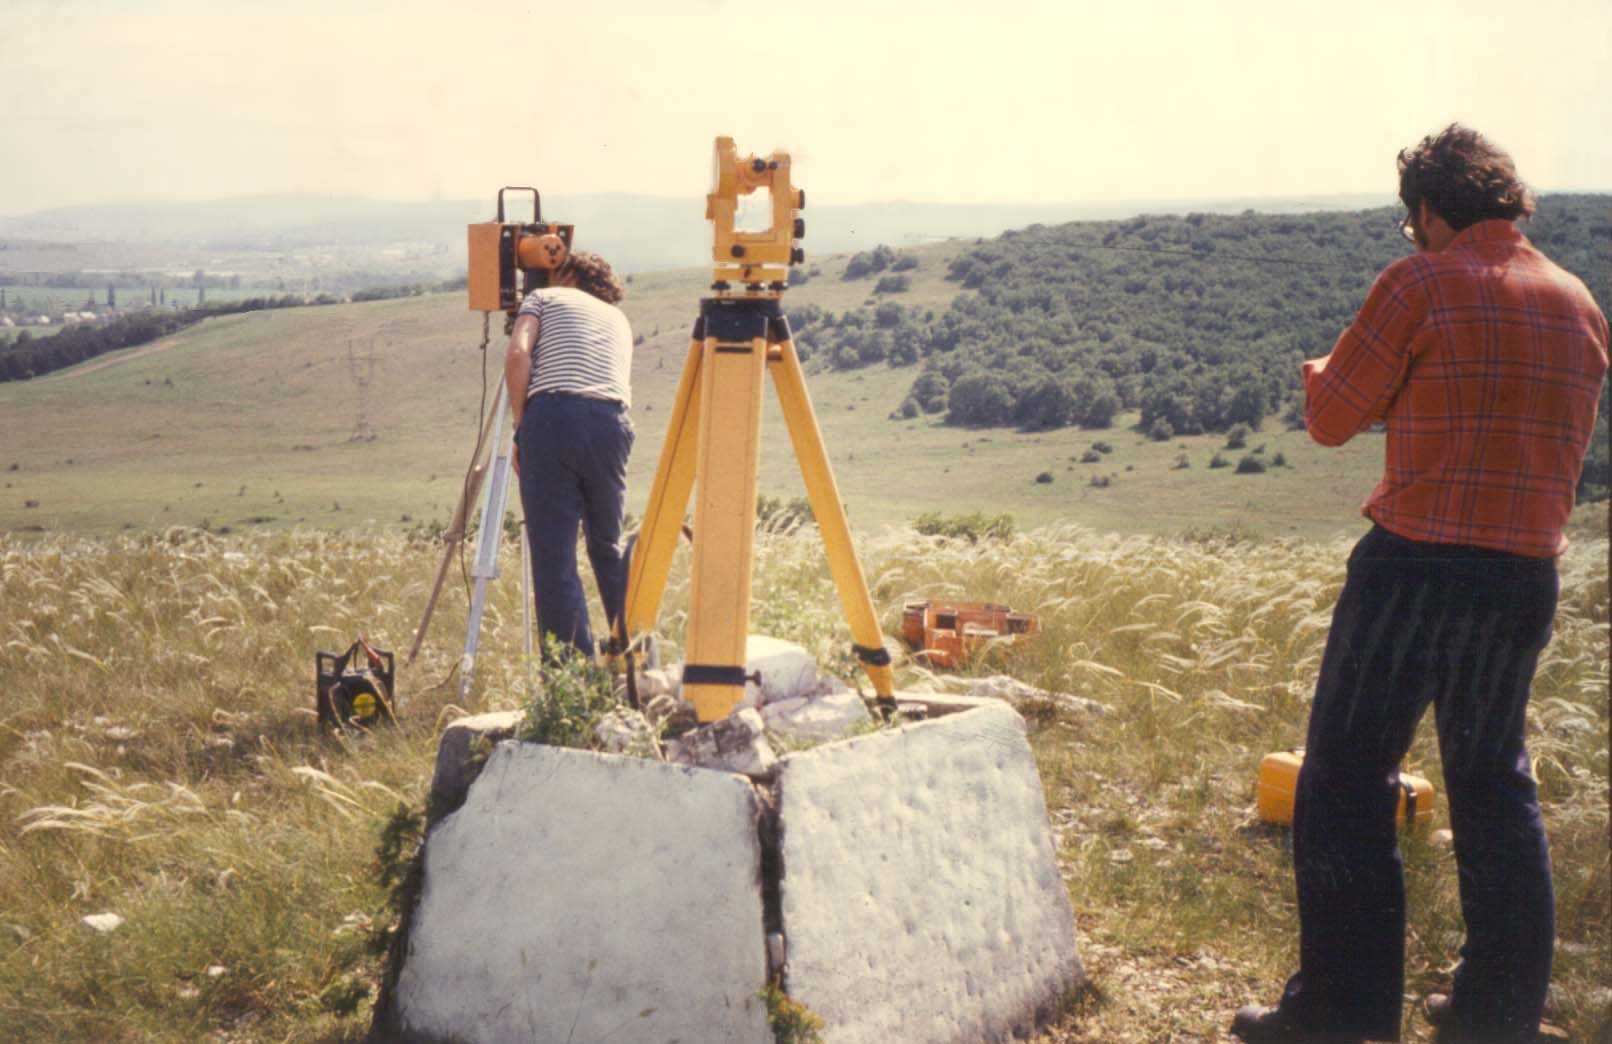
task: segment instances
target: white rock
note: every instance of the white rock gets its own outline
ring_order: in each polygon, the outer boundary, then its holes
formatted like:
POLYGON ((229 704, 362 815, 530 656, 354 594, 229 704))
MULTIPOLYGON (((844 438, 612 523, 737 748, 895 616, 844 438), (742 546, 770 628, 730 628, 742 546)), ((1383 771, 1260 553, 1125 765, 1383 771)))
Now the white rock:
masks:
POLYGON ((642 713, 626 708, 618 708, 609 712, 595 725, 594 734, 597 741, 606 752, 644 757, 655 757, 659 754, 655 729, 642 713))
POLYGON ((747 696, 756 700, 750 705, 760 705, 815 694, 819 684, 817 665, 809 653, 799 644, 761 635, 747 635, 745 670, 747 674, 759 673, 762 679, 759 692, 753 684, 746 684, 747 696))
POLYGON ((824 1018, 834 1044, 932 1044, 1007 1040, 1028 1035, 1082 977, 1071 903, 1057 866, 1040 782, 1020 715, 1000 702, 983 707, 788 755, 782 761, 778 782, 784 874, 781 884, 782 923, 788 940, 789 994, 824 1018))
POLYGON ((126 923, 124 918, 114 912, 106 912, 98 914, 84 916, 80 922, 90 929, 100 934, 110 934, 126 923))
POLYGON ((222 977, 227 974, 228 968, 222 965, 215 964, 210 966, 206 969, 206 973, 209 978, 217 979, 222 977))
POLYGON ((675 695, 680 687, 681 668, 675 665, 668 668, 651 669, 640 672, 637 679, 637 689, 640 701, 647 705, 656 698, 665 695, 675 695))
POLYGON ((843 738, 872 720, 860 696, 852 690, 843 689, 823 696, 810 698, 800 697, 766 705, 761 711, 767 727, 790 742, 819 742, 843 738))
POLYGON ((1096 701, 1066 693, 1057 693, 1035 687, 1007 675, 996 675, 974 680, 966 691, 968 696, 978 698, 998 698, 1015 705, 1028 701, 1042 700, 1056 703, 1061 707, 1071 711, 1097 714, 1106 713, 1110 709, 1105 705, 1096 701))
POLYGON ((410 926, 408 952, 376 1026, 376 1038, 483 1041, 683 1041, 687 1044, 761 1044, 772 1039, 759 993, 765 982, 766 960, 760 880, 759 799, 748 780, 640 759, 510 741, 498 744, 460 809, 440 821, 426 840, 421 896, 410 926))
POLYGON ((667 760, 674 763, 743 774, 758 779, 769 779, 777 768, 778 759, 765 736, 763 721, 759 713, 746 707, 723 719, 697 728, 666 744, 667 760))

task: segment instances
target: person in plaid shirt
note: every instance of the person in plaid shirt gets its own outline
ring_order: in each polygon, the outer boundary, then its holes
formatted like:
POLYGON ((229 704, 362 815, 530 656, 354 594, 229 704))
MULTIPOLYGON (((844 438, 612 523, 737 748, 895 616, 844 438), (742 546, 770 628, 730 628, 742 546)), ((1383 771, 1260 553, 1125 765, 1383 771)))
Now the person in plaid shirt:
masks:
POLYGON ((1301 927, 1300 964, 1276 1007, 1239 1010, 1231 1030, 1247 1042, 1399 1040, 1404 980, 1405 896, 1395 825, 1399 768, 1424 709, 1432 703, 1449 803, 1466 936, 1451 992, 1427 997, 1426 1014, 1446 1041, 1538 1040, 1552 960, 1554 905, 1547 845, 1524 740, 1524 713, 1537 660, 1548 640, 1558 592, 1555 558, 1561 552, 1608 362, 1608 323, 1583 284, 1537 251, 1513 223, 1532 214, 1535 202, 1506 154, 1468 127, 1453 125, 1398 156, 1401 229, 1417 251, 1385 268, 1329 356, 1303 363, 1307 429, 1318 443, 1335 447, 1377 423, 1387 427, 1384 474, 1362 509, 1374 524, 1351 553, 1321 666, 1297 789, 1293 841, 1301 927))

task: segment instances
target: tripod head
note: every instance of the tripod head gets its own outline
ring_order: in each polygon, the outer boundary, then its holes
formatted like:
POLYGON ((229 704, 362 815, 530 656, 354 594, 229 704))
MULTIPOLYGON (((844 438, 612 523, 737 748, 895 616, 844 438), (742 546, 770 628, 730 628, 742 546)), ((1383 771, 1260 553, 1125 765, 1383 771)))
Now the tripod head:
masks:
POLYGON ((711 288, 720 296, 778 298, 787 287, 788 267, 804 262, 804 252, 796 243, 805 233, 804 221, 797 212, 805 206, 805 191, 792 187, 790 154, 776 150, 766 159, 754 155, 741 158, 731 137, 717 137, 714 149, 712 189, 707 198, 706 218, 713 222, 714 281, 711 288), (770 226, 762 230, 744 230, 734 227, 739 197, 763 188, 769 191, 772 209, 770 226))

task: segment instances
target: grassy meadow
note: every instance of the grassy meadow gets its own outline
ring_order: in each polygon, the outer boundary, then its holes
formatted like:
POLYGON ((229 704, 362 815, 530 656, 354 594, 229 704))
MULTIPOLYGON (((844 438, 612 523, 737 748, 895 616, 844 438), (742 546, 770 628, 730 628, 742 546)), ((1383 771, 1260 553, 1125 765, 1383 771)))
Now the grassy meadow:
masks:
MULTIPOLYGON (((350 740, 322 737, 313 724, 312 652, 343 649, 356 631, 401 654, 425 597, 437 546, 395 531, 210 533, 176 527, 132 536, 0 538, 0 912, 0 1038, 10 1040, 357 1041, 366 1029, 389 918, 376 843, 392 812, 422 805, 440 724, 463 712, 520 706, 528 699, 517 579, 508 570, 492 595, 476 684, 466 707, 455 706, 450 675, 462 641, 464 590, 454 577, 420 661, 399 673, 400 726, 350 740), (79 919, 109 911, 127 923, 103 936, 79 919)), ((1258 826, 1251 811, 1259 757, 1298 743, 1348 542, 1125 535, 1057 526, 976 544, 893 528, 862 537, 860 550, 887 632, 909 596, 968 593, 1040 612, 1045 634, 998 665, 1030 683, 1104 702, 1108 714, 1077 714, 1055 701, 1025 707, 1092 982, 1040 1044, 1139 1044, 1217 1040, 1238 1004, 1273 997, 1296 955, 1296 928, 1285 831, 1258 826)), ((1607 860, 1607 547, 1604 510, 1585 519, 1562 566, 1563 590, 1555 637, 1540 668, 1530 729, 1555 856, 1561 934, 1551 1015, 1587 1042, 1612 1029, 1607 860)), ((846 671, 848 643, 814 531, 764 532, 758 543, 753 629, 802 642, 829 667, 846 671)), ((1408 990, 1416 996, 1443 982, 1460 941, 1455 876, 1449 849, 1422 834, 1405 839, 1411 906, 1408 990)), ((686 608, 686 557, 676 567, 662 617, 674 643, 686 608)), ((1409 765, 1440 783, 1428 726, 1409 765)), ((1426 1041, 1426 1028, 1407 1006, 1407 1040, 1426 1041)), ((903 663, 903 685, 923 683, 923 671, 903 663)))
MULTIPOLYGON (((399 527, 449 518, 475 434, 485 372, 490 387, 501 374, 503 337, 496 318, 486 359, 480 351, 481 322, 456 293, 214 318, 157 343, 110 354, 32 381, 0 384, 0 530, 34 533, 108 533, 180 525, 213 529, 399 527), (376 435, 373 441, 354 440, 362 416, 376 435), (371 375, 367 391, 358 388, 354 374, 371 375)), ((1252 476, 1207 466, 1218 449, 1234 464, 1243 453, 1224 450, 1224 436, 1204 434, 1155 444, 1131 429, 1135 414, 1102 432, 1068 428, 1038 433, 946 427, 935 416, 892 421, 917 369, 877 365, 854 371, 813 373, 809 386, 852 523, 868 531, 930 511, 959 512, 987 506, 1030 526, 1063 522, 1163 534, 1219 527, 1276 536, 1326 537, 1362 529, 1356 510, 1380 468, 1380 438, 1368 435, 1340 451, 1324 450, 1272 420, 1248 443, 1292 465, 1252 476), (1078 462, 1096 440, 1114 447, 1097 465, 1078 462)), ((684 271, 636 276, 625 304, 636 332, 633 417, 639 436, 629 472, 630 510, 639 510, 647 493, 706 274, 684 271)), ((768 391, 760 480, 761 492, 787 498, 804 493, 775 399, 768 391)), ((843 281, 844 258, 830 258, 788 301, 842 311, 869 300, 873 280, 843 281)), ((923 247, 902 305, 942 308, 958 288, 944 279, 945 264, 964 244, 949 242, 923 247)))

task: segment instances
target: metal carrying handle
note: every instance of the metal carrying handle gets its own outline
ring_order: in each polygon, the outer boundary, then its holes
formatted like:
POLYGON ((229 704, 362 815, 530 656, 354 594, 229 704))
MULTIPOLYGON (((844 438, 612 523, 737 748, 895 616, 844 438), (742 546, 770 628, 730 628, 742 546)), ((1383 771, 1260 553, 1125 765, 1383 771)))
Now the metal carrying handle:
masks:
POLYGON ((505 220, 505 213, 504 192, 509 191, 528 191, 532 193, 534 210, 533 223, 542 223, 540 193, 534 186, 507 186, 500 188, 497 198, 497 212, 496 221, 503 224, 505 220))

